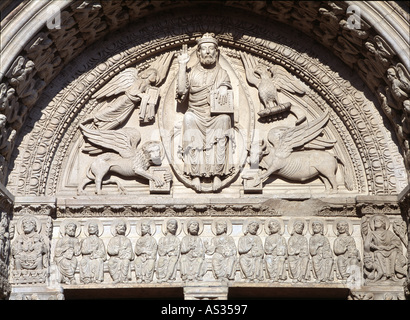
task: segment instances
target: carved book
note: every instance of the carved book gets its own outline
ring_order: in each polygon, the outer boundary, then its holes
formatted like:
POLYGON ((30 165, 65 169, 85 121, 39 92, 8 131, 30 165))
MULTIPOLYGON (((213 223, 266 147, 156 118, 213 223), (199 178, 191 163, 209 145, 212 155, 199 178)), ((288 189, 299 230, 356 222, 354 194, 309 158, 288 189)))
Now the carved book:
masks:
POLYGON ((212 90, 214 91, 211 91, 210 99, 211 115, 226 114, 232 114, 234 113, 233 94, 232 90, 228 90, 227 95, 227 100, 225 104, 220 104, 218 97, 217 90, 212 90))

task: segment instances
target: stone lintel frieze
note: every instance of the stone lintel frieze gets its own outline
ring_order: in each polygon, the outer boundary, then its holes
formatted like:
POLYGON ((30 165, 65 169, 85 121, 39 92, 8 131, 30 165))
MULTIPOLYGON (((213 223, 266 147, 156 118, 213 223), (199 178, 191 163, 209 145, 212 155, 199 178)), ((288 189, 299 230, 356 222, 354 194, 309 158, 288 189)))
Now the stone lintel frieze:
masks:
POLYGON ((294 216, 300 216, 302 211, 304 216, 333 216, 358 217, 375 214, 398 215, 402 214, 399 196, 382 196, 324 197, 273 199, 269 198, 223 199, 201 198, 195 199, 147 198, 142 197, 137 199, 125 196, 121 197, 105 197, 104 202, 98 197, 57 198, 54 202, 38 202, 26 203, 16 202, 15 213, 23 213, 23 209, 36 214, 51 214, 55 208, 56 218, 81 217, 103 217, 150 216, 154 217, 169 216, 294 216))
POLYGON ((55 206, 56 201, 56 197, 31 196, 26 197, 16 197, 14 204, 14 213, 13 211, 14 216, 19 217, 23 215, 28 214, 43 216, 53 216, 55 212, 56 204, 55 206))

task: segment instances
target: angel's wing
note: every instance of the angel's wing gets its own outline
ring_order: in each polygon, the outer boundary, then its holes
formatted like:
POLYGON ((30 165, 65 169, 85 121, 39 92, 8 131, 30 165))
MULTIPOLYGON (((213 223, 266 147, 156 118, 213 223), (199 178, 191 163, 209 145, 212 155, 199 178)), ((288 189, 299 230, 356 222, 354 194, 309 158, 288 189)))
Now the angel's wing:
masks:
POLYGON ((138 70, 133 67, 124 70, 115 76, 105 85, 93 95, 93 98, 99 99, 114 96, 124 92, 138 79, 138 70))
POLYGON ((168 72, 171 65, 172 60, 173 60, 174 55, 173 51, 168 53, 164 54, 151 65, 151 67, 156 69, 158 73, 156 81, 155 86, 159 86, 162 83, 166 76, 168 72))
POLYGON ((272 81, 273 81, 275 85, 278 90, 285 90, 289 92, 290 93, 294 93, 302 95, 306 93, 306 87, 301 82, 296 80, 293 76, 282 67, 278 65, 273 65, 270 69, 273 75, 272 81))
POLYGON ((257 61, 251 56, 245 54, 241 52, 240 55, 245 68, 245 72, 247 80, 249 83, 256 87, 258 87, 260 82, 260 79, 256 77, 254 72, 255 68, 257 65, 257 61))
POLYGON ((135 151, 137 146, 141 141, 141 137, 140 133, 136 129, 128 128, 121 129, 117 130, 97 130, 85 127, 85 126, 80 124, 80 128, 86 139, 92 144, 101 148, 110 149, 119 153, 123 158, 128 158, 135 155, 135 151))
MULTIPOLYGON (((317 119, 292 128, 274 128, 269 131, 268 136, 268 140, 275 148, 275 155, 281 158, 285 158, 289 156, 295 148, 303 147, 307 144, 312 141, 320 135, 325 126, 329 119, 329 114, 327 110, 321 117, 317 119)), ((314 142, 312 146, 319 144, 323 147, 323 142, 319 139, 314 142)))

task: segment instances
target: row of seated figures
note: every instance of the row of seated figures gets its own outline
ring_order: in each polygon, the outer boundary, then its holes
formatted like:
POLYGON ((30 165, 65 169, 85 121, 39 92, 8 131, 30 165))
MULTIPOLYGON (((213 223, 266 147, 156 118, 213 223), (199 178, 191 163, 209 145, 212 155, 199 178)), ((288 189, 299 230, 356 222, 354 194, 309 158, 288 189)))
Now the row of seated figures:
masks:
POLYGON ((15 283, 44 282, 47 276, 46 271, 49 265, 54 266, 59 283, 68 284, 117 283, 185 282, 200 281, 296 282, 341 283, 361 285, 386 281, 400 282, 405 277, 407 265, 404 253, 403 230, 399 228, 400 222, 395 220, 391 231, 388 216, 377 215, 363 218, 361 222, 361 236, 355 237, 352 222, 346 218, 332 219, 334 235, 330 235, 327 219, 316 217, 283 219, 279 217, 271 218, 248 218, 240 225, 228 218, 215 218, 210 224, 198 218, 177 219, 169 218, 162 222, 162 236, 154 235, 158 224, 152 219, 141 219, 135 224, 138 237, 130 236, 131 223, 126 217, 111 221, 111 237, 103 236, 104 226, 100 220, 92 219, 82 222, 71 219, 63 221, 60 226, 60 237, 53 240, 52 246, 41 231, 41 222, 35 216, 23 216, 17 224, 17 236, 11 244, 12 274, 15 283), (212 230, 213 236, 203 236, 204 225, 212 230))

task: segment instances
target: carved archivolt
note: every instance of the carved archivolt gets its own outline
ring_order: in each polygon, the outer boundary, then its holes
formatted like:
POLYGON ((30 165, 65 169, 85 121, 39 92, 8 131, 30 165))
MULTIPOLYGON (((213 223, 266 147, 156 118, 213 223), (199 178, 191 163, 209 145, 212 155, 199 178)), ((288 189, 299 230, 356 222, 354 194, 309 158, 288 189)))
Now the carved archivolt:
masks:
MULTIPOLYGON (((342 66, 327 60, 327 66, 312 56, 307 44, 303 46, 294 39, 287 41, 286 30, 281 30, 263 40, 254 35, 256 29, 267 28, 248 21, 239 21, 230 25, 228 34, 221 17, 201 15, 190 24, 191 28, 201 30, 212 20, 214 31, 222 28, 216 36, 219 42, 221 65, 226 68, 235 85, 234 97, 242 102, 235 117, 236 166, 238 174, 246 165, 246 153, 251 144, 266 136, 270 128, 281 125, 293 126, 306 116, 308 124, 329 109, 329 121, 324 132, 325 136, 338 142, 331 152, 345 164, 345 174, 339 169, 337 178, 342 182, 345 176, 353 181, 350 188, 358 193, 385 194, 397 193, 406 185, 405 171, 397 156, 398 152, 385 132, 373 103, 344 78, 332 70, 342 66), (263 121, 257 113, 265 106, 255 87, 250 86, 246 73, 246 62, 253 59, 267 68, 282 67, 285 73, 305 88, 302 95, 281 89, 280 100, 285 101, 282 120, 275 118, 263 121), (296 107, 288 109, 289 103, 296 107)), ((187 34, 184 25, 186 18, 172 18, 175 35, 163 36, 162 31, 154 21, 145 26, 149 32, 144 32, 129 30, 116 39, 111 38, 103 47, 90 49, 70 67, 70 72, 64 74, 64 80, 73 79, 67 86, 62 77, 55 80, 55 87, 49 89, 53 98, 50 102, 46 98, 39 101, 38 106, 44 108, 42 117, 35 120, 34 129, 22 142, 20 155, 16 160, 18 167, 10 176, 9 186, 19 194, 42 194, 53 195, 61 191, 71 193, 83 173, 77 172, 76 162, 88 161, 80 150, 82 142, 79 125, 101 107, 95 96, 112 79, 130 68, 136 68, 142 72, 163 57, 179 53, 183 44, 187 44, 191 51, 195 49, 196 42, 204 33, 192 31, 187 34)), ((170 163, 170 159, 177 161, 176 147, 170 151, 168 137, 177 135, 178 112, 174 92, 178 63, 174 58, 163 84, 159 86, 160 97, 154 121, 147 124, 129 121, 130 125, 138 127, 143 137, 161 140, 167 157, 163 158, 166 167, 170 165, 176 175, 174 187, 181 183, 186 186, 190 186, 178 166, 170 163)), ((242 188, 242 178, 237 174, 221 182, 242 188)), ((142 180, 138 188, 146 191, 142 180)), ((269 179, 264 188, 269 191, 270 185, 269 179)), ((160 25, 172 22, 165 19, 160 25)))

